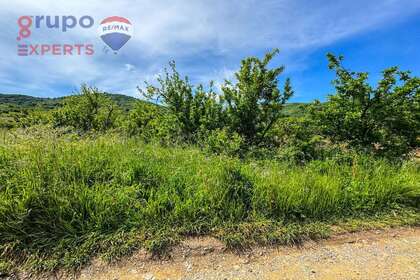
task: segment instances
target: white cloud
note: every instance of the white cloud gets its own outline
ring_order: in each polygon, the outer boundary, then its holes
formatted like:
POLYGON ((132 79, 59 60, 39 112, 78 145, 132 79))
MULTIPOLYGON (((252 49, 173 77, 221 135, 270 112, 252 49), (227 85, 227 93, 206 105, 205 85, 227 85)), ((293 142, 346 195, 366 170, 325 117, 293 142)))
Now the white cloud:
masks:
POLYGON ((53 91, 62 88, 77 87, 81 82, 95 83, 100 88, 135 95, 135 86, 156 74, 168 60, 175 59, 182 62, 183 70, 201 83, 206 79, 214 79, 219 86, 223 79, 232 77, 233 70, 238 66, 238 58, 276 47, 280 48, 284 55, 282 62, 288 66, 289 71, 301 69, 305 65, 302 58, 298 63, 287 60, 291 53, 312 50, 410 15, 419 10, 420 2, 416 0, 355 1, 255 0, 201 0, 193 1, 181 0, 101 1, 97 0, 87 1, 76 0, 72 1, 39 0, 35 1, 19 0, 12 1, 0 0, 0 22, 3 28, 0 38, 0 50, 2 54, 0 61, 0 91, 17 91, 30 94, 46 95, 61 94, 53 91), (34 30, 33 39, 42 42, 90 42, 96 45, 96 54, 92 57, 18 57, 16 53, 17 17, 22 15, 73 15, 77 17, 88 15, 94 17, 96 21, 111 15, 120 15, 128 18, 134 23, 134 36, 118 55, 102 53, 103 44, 98 37, 96 28, 86 29, 77 28, 68 31, 65 35, 58 31, 34 30))
POLYGON ((124 66, 126 70, 126 71, 131 72, 135 69, 135 66, 131 64, 128 63, 124 65, 124 66))

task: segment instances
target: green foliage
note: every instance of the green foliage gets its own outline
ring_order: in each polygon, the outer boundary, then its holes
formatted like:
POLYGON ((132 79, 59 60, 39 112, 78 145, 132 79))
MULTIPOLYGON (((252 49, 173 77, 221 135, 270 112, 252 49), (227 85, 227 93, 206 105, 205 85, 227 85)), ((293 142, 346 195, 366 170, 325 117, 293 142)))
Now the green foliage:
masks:
POLYGON ((155 99, 167 107, 170 113, 175 115, 179 122, 184 139, 197 141, 197 136, 216 129, 227 129, 232 133, 238 133, 248 145, 257 145, 266 140, 266 135, 280 116, 282 107, 293 93, 289 79, 286 80, 283 92, 278 89, 278 77, 284 70, 283 66, 269 70, 267 66, 278 52, 276 50, 267 54, 263 60, 253 57, 242 60, 241 68, 236 74, 237 83, 226 81, 219 96, 214 92, 211 83, 207 93, 202 85, 195 88, 191 85, 187 77, 183 79, 177 71, 174 62, 170 62, 170 71, 165 70, 165 76, 158 78, 159 87, 147 84, 147 90, 139 89, 142 94, 151 100, 155 99))
POLYGON ((65 99, 63 107, 53 112, 53 123, 54 127, 67 126, 72 127, 82 132, 86 132, 91 130, 104 131, 116 126, 117 121, 119 114, 119 109, 116 104, 107 96, 95 88, 82 85, 79 95, 75 95, 65 99))
POLYGON ((420 179, 417 164, 408 162, 399 166, 386 161, 356 155, 347 164, 333 160, 313 161, 303 166, 271 160, 257 161, 244 161, 224 156, 208 155, 195 148, 167 148, 120 137, 104 136, 95 139, 81 138, 58 138, 52 134, 34 137, 26 131, 24 136, 9 135, 3 140, 0 152, 0 176, 1 180, 0 199, 0 263, 25 264, 38 269, 53 269, 59 266, 77 267, 86 263, 93 255, 99 254, 110 260, 131 252, 136 248, 144 247, 158 254, 182 236, 194 234, 215 234, 232 246, 245 240, 266 243, 291 243, 310 238, 318 238, 325 234, 306 224, 333 221, 338 218, 374 215, 383 211, 406 209, 418 209, 420 198, 420 179), (249 224, 249 231, 245 231, 244 225, 249 224), (263 229, 261 222, 268 225, 263 229))
POLYGON ((205 91, 203 86, 201 85, 194 89, 186 76, 183 80, 177 71, 175 62, 170 62, 170 70, 165 69, 164 77, 158 77, 159 87, 146 83, 146 90, 138 89, 142 94, 150 100, 156 99, 168 108, 169 112, 175 116, 179 122, 182 130, 182 135, 185 140, 193 140, 193 136, 200 130, 209 130, 223 126, 222 106, 217 100, 216 95, 212 88, 211 82, 209 92, 205 91))
POLYGON ((263 60, 253 57, 242 60, 241 68, 235 75, 238 82, 234 84, 228 81, 222 88, 223 94, 223 99, 226 103, 227 110, 228 126, 231 130, 236 132, 243 137, 246 142, 250 145, 258 144, 265 140, 266 134, 281 115, 282 106, 293 94, 289 78, 286 81, 283 92, 278 89, 278 77, 284 70, 283 66, 271 69, 266 68, 270 62, 279 51, 275 50, 266 54, 263 60))
POLYGON ((15 106, 22 109, 32 109, 37 107, 44 110, 53 109, 57 106, 59 106, 61 102, 62 98, 44 98, 28 96, 24 95, 12 94, 0 94, 0 104, 5 105, 15 106))
POLYGON ((211 153, 218 154, 223 154, 231 156, 239 155, 244 144, 243 140, 239 134, 235 133, 230 133, 225 129, 219 130, 221 129, 217 129, 203 135, 202 136, 202 145, 205 150, 211 153))
POLYGON ((306 240, 318 240, 327 238, 331 233, 331 229, 325 224, 318 222, 303 224, 289 224, 285 225, 281 223, 262 221, 263 222, 251 223, 245 223, 227 225, 216 234, 226 245, 229 249, 243 249, 258 244, 271 245, 275 244, 290 245, 300 244, 306 240))
POLYGON ((183 134, 182 125, 174 114, 168 113, 166 108, 163 108, 153 104, 138 101, 136 105, 129 115, 127 121, 127 131, 130 136, 139 136, 144 142, 155 142, 163 145, 180 144, 184 141, 183 134))
POLYGON ((306 115, 311 104, 307 103, 287 103, 283 105, 282 111, 283 115, 289 117, 303 117, 306 115))
POLYGON ((334 83, 337 93, 329 97, 329 101, 313 114, 319 121, 319 125, 323 128, 323 132, 334 141, 345 142, 353 147, 391 156, 402 156, 419 145, 420 125, 420 77, 411 77, 409 72, 400 71, 397 67, 388 68, 383 71, 383 77, 378 83, 377 87, 373 88, 368 82, 368 74, 363 72, 353 72, 346 69, 342 66, 343 57, 337 57, 328 53, 329 67, 336 72, 337 77, 334 83))
POLYGON ((208 234, 218 237, 229 247, 236 248, 254 244, 295 244, 304 240, 325 238, 341 224, 341 231, 397 225, 420 225, 420 175, 418 162, 414 160, 390 161, 382 157, 374 157, 370 152, 397 158, 418 146, 420 111, 419 79, 392 67, 384 71, 383 78, 375 89, 367 81, 367 74, 348 71, 341 66, 342 58, 329 55, 330 67, 338 73, 335 82, 337 93, 324 104, 285 104, 293 92, 287 79, 283 90, 278 89, 278 78, 284 67, 269 69, 268 65, 276 54, 276 49, 261 60, 253 57, 243 60, 235 82, 226 82, 218 96, 211 87, 192 86, 187 78, 182 78, 172 62, 157 86, 148 85, 143 94, 151 100, 157 98, 157 104, 105 93, 83 85, 79 95, 59 99, 45 100, 19 96, 2 97, 8 102, 0 104, 0 273, 20 266, 40 270, 53 270, 59 267, 77 268, 87 263, 96 254, 111 262, 139 248, 145 248, 157 256, 186 236, 208 234))
MULTIPOLYGON (((20 105, 20 103, 14 104, 12 98, 7 98, 6 101, 10 102, 9 104, 5 103, 0 105, 0 128, 11 129, 21 127, 27 127, 40 124, 45 124, 49 122, 49 107, 45 108, 37 105, 33 107, 29 107, 32 105, 28 105, 27 106, 25 102, 24 105, 20 105)), ((0 94, 0 99, 2 99, 1 96, 0 94)))
MULTIPOLYGON (((61 106, 63 102, 67 97, 49 98, 34 97, 32 96, 13 94, 0 94, 0 112, 10 111, 16 109, 33 109, 35 108, 40 110, 45 111, 56 109, 61 106)), ((137 100, 134 98, 127 95, 104 93, 121 107, 123 111, 129 111, 137 100)))
MULTIPOLYGON (((13 128, 28 127, 36 125, 44 125, 52 123, 52 111, 60 109, 69 97, 49 98, 44 98, 21 95, 9 94, 0 94, 0 128, 13 129, 13 128)), ((103 93, 103 94, 113 100, 123 112, 129 112, 137 101, 135 98, 123 95, 103 93)))
POLYGON ((269 136, 270 139, 273 139, 273 146, 277 148, 277 157, 282 160, 300 163, 305 163, 317 159, 325 159, 334 154, 339 153, 339 149, 330 143, 320 135, 319 128, 313 120, 307 117, 288 117, 279 119, 269 136))

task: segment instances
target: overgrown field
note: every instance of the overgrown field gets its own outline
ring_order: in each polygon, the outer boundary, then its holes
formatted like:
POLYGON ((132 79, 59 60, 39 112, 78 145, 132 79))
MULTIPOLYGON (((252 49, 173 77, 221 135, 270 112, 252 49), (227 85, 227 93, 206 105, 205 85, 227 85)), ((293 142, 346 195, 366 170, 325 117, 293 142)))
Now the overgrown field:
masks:
POLYGON ((209 235, 219 238, 231 249, 239 249, 256 244, 295 244, 305 240, 325 238, 333 233, 391 226, 420 225, 420 165, 414 158, 420 147, 420 78, 396 67, 386 68, 376 86, 371 86, 366 72, 353 72, 342 65, 343 57, 328 54, 329 68, 335 71, 335 94, 329 96, 327 102, 287 105, 294 92, 291 81, 288 77, 280 88, 278 77, 285 67, 270 68, 269 63, 279 51, 273 50, 260 59, 252 57, 243 59, 234 81, 226 81, 217 93, 211 81, 208 86, 190 84, 189 78, 179 75, 174 61, 153 84, 146 83, 139 91, 148 101, 108 94, 88 85, 82 85, 79 94, 59 99, 34 99, 23 96, 4 95, 0 100, 0 128, 8 129, 0 133, 0 272, 18 270, 53 270, 57 268, 79 268, 97 255, 112 261, 144 247, 154 255, 164 254, 183 238, 193 235, 209 235))
POLYGON ((308 238, 315 239, 327 237, 333 230, 356 230, 360 228, 407 224, 420 225, 420 165, 410 161, 399 164, 356 154, 319 161, 314 160, 304 165, 268 160, 242 160, 221 155, 211 155, 193 147, 163 147, 116 135, 79 138, 70 134, 59 137, 54 133, 28 136, 6 132, 1 135, 0 145, 0 271, 11 270, 20 266, 34 269, 49 270, 59 267, 78 267, 86 263, 94 255, 100 255, 108 260, 114 260, 140 247, 146 248, 156 254, 160 254, 183 237, 206 234, 215 236, 234 249, 255 243, 266 244, 292 244, 308 238))

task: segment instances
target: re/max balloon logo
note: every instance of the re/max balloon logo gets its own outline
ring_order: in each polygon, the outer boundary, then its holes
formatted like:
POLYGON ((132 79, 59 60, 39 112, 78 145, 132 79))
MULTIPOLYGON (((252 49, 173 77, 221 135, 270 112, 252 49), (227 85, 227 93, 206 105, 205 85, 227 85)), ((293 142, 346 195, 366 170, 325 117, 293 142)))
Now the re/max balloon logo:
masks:
POLYGON ((101 22, 99 29, 99 33, 101 38, 112 50, 117 51, 126 44, 128 40, 132 37, 133 31, 131 22, 125 18, 116 16, 112 16, 105 19, 101 22))
MULTIPOLYGON (((89 42, 44 43, 42 42, 33 43, 28 41, 32 39, 31 35, 34 29, 55 29, 65 33, 77 27, 87 29, 93 27, 95 23, 94 19, 90 16, 85 15, 79 18, 72 16, 22 16, 18 18, 17 23, 19 29, 17 39, 18 43, 17 54, 20 56, 33 56, 56 55, 72 56, 77 55, 93 55, 95 52, 93 43, 89 42)), ((102 20, 98 29, 100 37, 104 43, 116 53, 125 45, 132 36, 133 32, 133 28, 131 22, 126 18, 118 16, 111 16, 102 20)))

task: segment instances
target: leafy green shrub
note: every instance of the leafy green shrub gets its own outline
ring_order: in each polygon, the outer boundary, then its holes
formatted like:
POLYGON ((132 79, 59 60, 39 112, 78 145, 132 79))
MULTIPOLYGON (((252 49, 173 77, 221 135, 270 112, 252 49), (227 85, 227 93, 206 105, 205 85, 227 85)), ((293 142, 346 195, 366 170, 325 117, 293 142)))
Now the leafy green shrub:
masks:
POLYGON ((67 126, 72 127, 81 132, 85 132, 93 130, 100 131, 105 131, 116 126, 120 112, 118 107, 115 102, 103 93, 92 87, 88 87, 87 85, 82 85, 79 95, 71 96, 65 99, 63 107, 53 112, 52 117, 53 127, 60 127, 67 126))
POLYGON ((158 100, 168 109, 170 114, 176 118, 180 125, 182 136, 185 141, 192 141, 197 140, 193 137, 201 130, 204 129, 209 130, 222 127, 223 121, 222 104, 217 100, 215 92, 213 90, 213 83, 210 83, 210 88, 207 93, 201 84, 195 88, 189 82, 188 77, 182 78, 176 69, 175 62, 170 62, 170 71, 165 69, 164 77, 159 76, 158 80, 159 86, 154 86, 146 83, 146 90, 139 89, 140 93, 150 100, 158 100))
POLYGON ((23 108, 16 106, 9 105, 8 107, 0 107, 0 128, 10 129, 22 127, 29 127, 35 125, 48 124, 50 120, 50 112, 46 110, 42 110, 37 108, 23 108))
POLYGON ((231 156, 239 155, 244 144, 243 140, 239 134, 235 133, 230 133, 225 129, 219 130, 221 129, 217 129, 206 133, 199 138, 202 138, 202 145, 205 150, 211 153, 218 154, 223 154, 231 156))
POLYGON ((242 60, 240 70, 235 74, 237 82, 234 84, 228 80, 222 88, 223 93, 222 98, 226 108, 227 126, 230 130, 238 133, 245 141, 249 145, 257 145, 265 141, 267 134, 280 116, 282 107, 293 94, 290 82, 290 79, 286 79, 284 90, 280 91, 278 87, 278 77, 284 70, 284 66, 279 67, 272 69, 267 68, 270 62, 279 51, 275 50, 266 54, 263 60, 253 57, 242 60))
POLYGON ((218 95, 213 91, 213 82, 210 83, 210 88, 206 91, 202 85, 194 87, 190 84, 188 77, 182 78, 176 69, 174 62, 170 62, 170 71, 165 70, 165 75, 158 78, 159 87, 146 83, 146 90, 139 89, 141 93, 150 100, 158 100, 166 107, 171 114, 175 116, 180 124, 183 140, 190 142, 196 142, 201 134, 217 129, 221 130, 226 129, 231 133, 236 133, 250 146, 258 145, 266 141, 266 135, 280 116, 282 107, 293 94, 290 79, 286 80, 284 90, 280 91, 278 87, 278 77, 284 70, 283 66, 268 70, 268 65, 278 52, 278 49, 267 53, 262 61, 254 56, 243 60, 240 69, 235 75, 237 83, 226 81, 222 88, 222 93, 218 95))
POLYGON ((142 102, 139 101, 131 112, 127 119, 126 126, 127 133, 131 136, 139 136, 144 142, 155 142, 163 145, 180 144, 183 142, 182 123, 179 122, 177 117, 169 112, 164 108, 160 108, 156 105, 142 102))
POLYGON ((319 129, 314 121, 306 116, 304 117, 290 117, 282 118, 276 123, 268 137, 272 140, 272 144, 277 151, 275 157, 281 160, 290 161, 298 163, 305 163, 314 160, 331 158, 343 152, 338 146, 331 143, 326 139, 320 135, 319 129))
POLYGON ((325 135, 334 141, 348 143, 351 147, 361 150, 395 158, 405 156, 411 150, 419 146, 420 124, 420 77, 411 77, 409 72, 401 71, 395 66, 384 70, 382 79, 378 82, 378 86, 374 89, 368 82, 368 73, 349 71, 342 66, 343 57, 337 57, 328 53, 329 68, 335 70, 337 78, 334 82, 337 93, 329 97, 329 101, 314 112, 314 116, 317 120, 325 135))

